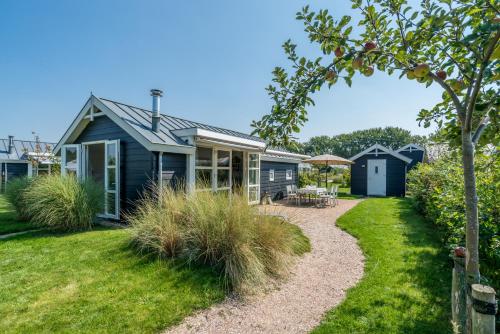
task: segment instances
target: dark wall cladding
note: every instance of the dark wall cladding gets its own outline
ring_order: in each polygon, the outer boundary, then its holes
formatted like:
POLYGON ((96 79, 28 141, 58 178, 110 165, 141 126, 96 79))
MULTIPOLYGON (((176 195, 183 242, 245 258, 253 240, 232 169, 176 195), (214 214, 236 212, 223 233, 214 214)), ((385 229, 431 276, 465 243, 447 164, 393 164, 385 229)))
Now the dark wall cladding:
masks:
POLYGON ((413 168, 416 164, 423 162, 424 155, 424 151, 420 150, 412 150, 412 152, 408 151, 400 151, 399 153, 413 160, 408 165, 408 171, 413 168))
POLYGON ((137 200, 143 191, 145 186, 150 182, 153 176, 154 166, 153 153, 149 151, 119 126, 106 116, 95 117, 94 121, 90 122, 74 143, 79 143, 102 140, 120 140, 120 192, 121 208, 125 209, 130 207, 131 202, 137 200))
POLYGON ((386 196, 404 196, 405 194, 406 171, 405 166, 405 162, 389 154, 379 154, 376 156, 373 154, 366 154, 355 160, 355 164, 351 165, 351 194, 367 196, 367 160, 375 160, 386 159, 386 196))
POLYGON ((186 163, 187 165, 186 155, 182 154, 168 153, 163 153, 162 160, 162 168, 163 184, 168 184, 174 188, 180 185, 185 185, 186 169, 186 163))
POLYGON ((11 180, 14 178, 18 177, 27 176, 28 172, 28 164, 26 163, 6 163, 6 168, 7 172, 6 173, 7 177, 7 181, 11 180))
POLYGON ((260 175, 261 189, 261 198, 265 193, 269 193, 274 200, 280 199, 286 196, 286 185, 298 185, 298 164, 296 163, 275 162, 262 160, 261 163, 261 171, 260 175), (286 170, 292 170, 292 180, 286 180, 286 170), (272 168, 274 171, 274 181, 270 181, 269 178, 270 171, 272 168))

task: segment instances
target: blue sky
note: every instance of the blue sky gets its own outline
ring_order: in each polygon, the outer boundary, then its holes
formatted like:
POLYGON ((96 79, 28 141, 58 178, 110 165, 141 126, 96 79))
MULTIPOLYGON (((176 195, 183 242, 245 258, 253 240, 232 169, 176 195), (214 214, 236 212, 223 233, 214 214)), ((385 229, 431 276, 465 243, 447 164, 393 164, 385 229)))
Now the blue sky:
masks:
MULTIPOLYGON (((250 122, 270 111, 271 103, 265 90, 272 77, 271 72, 275 66, 288 64, 280 46, 290 37, 299 44, 298 52, 308 55, 317 55, 316 47, 307 41, 300 22, 295 20, 295 13, 304 5, 310 2, 313 9, 328 8, 334 15, 353 14, 348 0, 311 1, 269 0, 249 1, 56 1, 2 0, 0 7, 0 138, 12 134, 18 138, 29 139, 32 131, 38 132, 42 140, 58 141, 92 91, 96 95, 147 108, 151 105, 150 88, 159 88, 165 91, 161 112, 245 132, 251 132, 250 122)), ((419 128, 415 119, 419 109, 433 106, 440 99, 441 91, 434 85, 427 89, 421 84, 376 72, 372 77, 355 79, 352 88, 341 84, 315 95, 317 105, 310 110, 309 121, 298 137, 303 141, 315 135, 332 135, 377 126, 399 126, 420 134, 429 133, 429 129, 419 128)))

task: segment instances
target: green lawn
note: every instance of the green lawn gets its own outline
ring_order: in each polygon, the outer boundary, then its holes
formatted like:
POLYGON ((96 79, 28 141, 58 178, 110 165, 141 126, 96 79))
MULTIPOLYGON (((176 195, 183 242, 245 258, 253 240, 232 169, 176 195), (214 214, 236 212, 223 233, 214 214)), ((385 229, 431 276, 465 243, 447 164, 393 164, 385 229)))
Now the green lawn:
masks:
POLYGON ((25 222, 18 221, 16 218, 16 215, 12 208, 5 198, 6 197, 0 196, 0 235, 36 229, 32 224, 25 222))
POLYGON ((365 200, 340 218, 336 223, 343 229, 357 238, 366 258, 364 277, 358 285, 348 291, 346 300, 338 307, 329 312, 321 324, 313 333, 406 333, 451 333, 450 316, 450 298, 451 272, 446 251, 440 244, 437 236, 431 225, 424 221, 414 210, 407 199, 387 198, 365 200))
MULTIPOLYGON (((42 232, 29 233, 0 241, 0 333, 50 333, 54 332, 83 333, 103 332, 108 333, 150 333, 157 332, 179 321, 197 309, 206 307, 223 299, 225 295, 214 273, 207 268, 185 267, 174 263, 141 257, 129 248, 127 230, 99 228, 88 232, 65 234, 50 234, 42 232)), ((4 204, 0 218, 0 225, 8 225, 14 215, 4 204)))

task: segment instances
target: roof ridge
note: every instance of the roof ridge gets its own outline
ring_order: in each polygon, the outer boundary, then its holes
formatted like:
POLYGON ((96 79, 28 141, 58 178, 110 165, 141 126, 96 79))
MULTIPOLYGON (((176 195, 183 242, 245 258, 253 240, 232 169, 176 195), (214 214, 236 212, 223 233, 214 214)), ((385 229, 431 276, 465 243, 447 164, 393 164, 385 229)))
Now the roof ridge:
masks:
MULTIPOLYGON (((246 136, 249 136, 255 138, 260 141, 264 141, 261 138, 250 134, 239 131, 229 129, 218 126, 216 126, 196 121, 190 120, 176 116, 170 115, 163 113, 160 112, 160 115, 170 118, 182 121, 187 122, 193 123, 197 125, 201 125, 214 128, 217 128, 221 130, 227 131, 246 136)), ((125 105, 126 106, 131 108, 135 108, 140 110, 152 113, 152 111, 150 110, 135 106, 121 102, 102 97, 97 97, 100 99, 108 101, 112 103, 125 105)))

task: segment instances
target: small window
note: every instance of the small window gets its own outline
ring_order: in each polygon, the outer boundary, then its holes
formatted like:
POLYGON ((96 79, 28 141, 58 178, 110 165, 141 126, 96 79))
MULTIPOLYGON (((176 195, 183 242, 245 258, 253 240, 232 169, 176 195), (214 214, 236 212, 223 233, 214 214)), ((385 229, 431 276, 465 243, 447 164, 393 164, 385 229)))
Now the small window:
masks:
POLYGON ((269 181, 272 181, 270 182, 274 181, 275 177, 275 173, 274 169, 270 169, 269 172, 269 181))
POLYGON ((378 174, 378 166, 375 166, 375 174, 378 174))
POLYGON ((287 169, 286 172, 286 180, 292 180, 293 178, 293 171, 291 169, 287 169))

